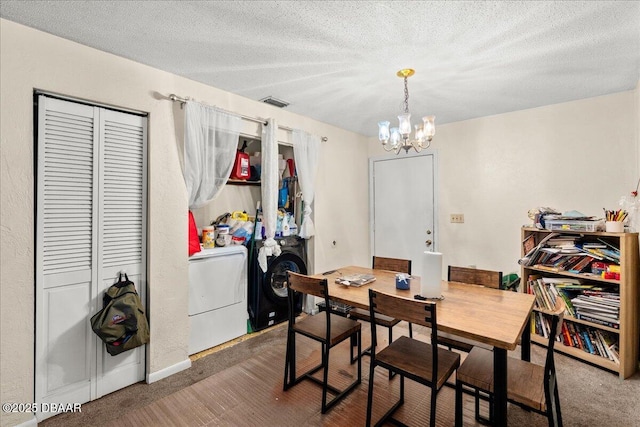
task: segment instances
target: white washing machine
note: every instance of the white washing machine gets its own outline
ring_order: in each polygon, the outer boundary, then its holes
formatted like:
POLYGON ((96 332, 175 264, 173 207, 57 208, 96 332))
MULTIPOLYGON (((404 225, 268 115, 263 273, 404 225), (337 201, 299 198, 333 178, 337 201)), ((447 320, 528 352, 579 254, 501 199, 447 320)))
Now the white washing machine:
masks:
POLYGON ((246 334, 248 317, 246 297, 247 291, 247 249, 241 245, 232 246, 203 249, 189 258, 189 313, 190 327, 189 350, 190 355, 212 347, 246 334))

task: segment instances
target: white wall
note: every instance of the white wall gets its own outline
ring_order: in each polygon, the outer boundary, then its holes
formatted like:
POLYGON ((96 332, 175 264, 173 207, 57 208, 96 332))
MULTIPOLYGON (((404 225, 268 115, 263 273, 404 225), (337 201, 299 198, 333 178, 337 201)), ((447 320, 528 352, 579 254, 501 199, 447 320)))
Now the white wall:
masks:
MULTIPOLYGON (((367 211, 367 138, 288 112, 56 37, 4 20, 0 20, 0 176, 1 180, 0 251, 0 373, 2 402, 32 402, 34 397, 34 249, 33 92, 34 88, 149 113, 149 188, 148 287, 151 328, 147 370, 151 374, 179 365, 188 359, 187 230, 187 200, 181 171, 182 123, 180 105, 163 99, 167 94, 174 93, 252 117, 274 117, 282 124, 329 138, 323 145, 315 208, 318 235, 313 263, 321 267, 346 263, 359 263, 368 258, 368 232, 366 223, 367 211), (347 230, 354 241, 366 243, 348 246, 342 233, 347 230), (338 206, 351 215, 344 215, 339 222, 333 220, 338 206), (339 247, 333 250, 328 243, 338 235, 339 247)), ((1 413, 0 426, 14 425, 29 419, 30 415, 1 413)), ((245 133, 258 136, 258 125, 247 123, 245 133)), ((278 134, 279 140, 287 140, 286 131, 278 134)))
MULTIPOLYGON (((443 252, 445 265, 475 265, 479 268, 500 270, 506 273, 519 271, 517 260, 520 255, 520 226, 531 224, 526 211, 537 206, 549 206, 561 211, 578 210, 588 215, 601 216, 603 207, 615 208, 620 197, 628 194, 634 188, 639 176, 638 107, 638 89, 631 91, 438 126, 432 146, 437 152, 439 167, 439 213, 439 249, 443 252), (451 224, 448 217, 453 213, 464 213, 465 224, 451 224)), ((383 152, 378 143, 372 139, 370 157, 383 152)))
POLYGON ((635 92, 635 107, 636 133, 635 138, 636 136, 637 158, 637 165, 638 175, 640 175, 640 79, 636 85, 635 92))

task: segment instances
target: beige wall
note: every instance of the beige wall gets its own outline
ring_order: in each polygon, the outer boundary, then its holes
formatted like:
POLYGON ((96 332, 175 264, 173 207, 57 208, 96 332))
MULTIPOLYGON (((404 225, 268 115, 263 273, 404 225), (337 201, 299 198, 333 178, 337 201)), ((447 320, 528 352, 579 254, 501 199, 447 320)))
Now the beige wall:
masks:
POLYGON ((635 109, 636 133, 635 138, 636 136, 637 158, 637 165, 638 175, 640 175, 640 79, 636 85, 635 92, 635 109))
MULTIPOLYGON (((480 268, 501 270, 506 273, 519 271, 517 260, 520 255, 520 226, 530 223, 526 211, 537 206, 549 206, 562 211, 577 210, 589 215, 601 216, 603 206, 611 209, 617 206, 619 198, 632 190, 639 177, 639 132, 638 91, 631 91, 438 126, 432 146, 438 155, 438 196, 439 250, 444 253, 444 264, 475 265, 480 268), (453 213, 464 213, 465 224, 451 224, 448 217, 453 213)), ((384 153, 375 140, 370 150, 371 156, 384 153)))
MULTIPOLYGON (((174 93, 252 117, 274 117, 282 124, 329 138, 322 148, 315 206, 317 233, 313 263, 321 268, 344 263, 362 263, 368 260, 367 245, 349 246, 343 233, 347 232, 353 241, 368 243, 367 214, 367 138, 285 111, 56 37, 4 20, 0 20, 0 152, 1 182, 0 313, 1 317, 0 358, 1 402, 32 402, 34 397, 34 249, 33 92, 34 88, 149 113, 149 140, 148 283, 151 332, 147 368, 148 373, 155 373, 184 362, 188 358, 187 231, 187 203, 181 168, 182 112, 179 105, 161 97, 174 93), (338 222, 334 219, 335 206, 340 206, 350 213, 338 222), (334 250, 329 243, 335 237, 339 243, 334 250)), ((29 419, 30 415, 1 413, 0 426, 14 425, 29 419)), ((258 125, 247 123, 246 134, 258 135, 258 125)), ((285 141, 289 138, 283 130, 277 137, 285 141)))

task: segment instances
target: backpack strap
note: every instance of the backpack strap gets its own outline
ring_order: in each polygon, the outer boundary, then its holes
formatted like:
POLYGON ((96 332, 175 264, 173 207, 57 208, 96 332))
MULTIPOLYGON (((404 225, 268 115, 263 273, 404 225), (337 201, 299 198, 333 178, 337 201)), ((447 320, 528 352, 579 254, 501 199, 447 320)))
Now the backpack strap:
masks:
POLYGON ((132 283, 128 278, 127 274, 125 272, 124 274, 125 280, 122 280, 122 276, 123 274, 124 273, 120 272, 118 278, 118 282, 113 285, 119 288, 121 288, 130 284, 132 284, 132 283))

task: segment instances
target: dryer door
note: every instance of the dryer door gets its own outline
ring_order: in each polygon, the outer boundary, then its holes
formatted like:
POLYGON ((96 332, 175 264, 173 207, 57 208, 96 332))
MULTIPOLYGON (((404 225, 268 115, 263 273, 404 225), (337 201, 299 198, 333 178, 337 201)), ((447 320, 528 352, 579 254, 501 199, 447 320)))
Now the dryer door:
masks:
POLYGON ((286 286, 286 275, 287 271, 291 271, 302 274, 307 274, 306 266, 303 260, 297 255, 290 253, 284 253, 271 261, 268 268, 263 283, 263 293, 272 303, 285 307, 287 306, 287 300, 288 290, 286 286))

